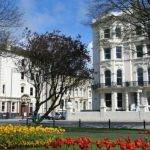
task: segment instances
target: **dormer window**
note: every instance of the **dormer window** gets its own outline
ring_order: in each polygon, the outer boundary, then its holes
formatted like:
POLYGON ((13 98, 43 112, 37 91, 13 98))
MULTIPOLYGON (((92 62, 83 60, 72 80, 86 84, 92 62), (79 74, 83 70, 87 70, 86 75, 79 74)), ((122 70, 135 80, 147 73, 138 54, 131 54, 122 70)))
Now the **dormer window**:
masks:
POLYGON ((115 31, 116 33, 116 37, 120 38, 121 36, 121 28, 120 27, 116 27, 115 31))
POLYGON ((104 32, 104 37, 106 38, 110 38, 110 29, 105 29, 104 32))

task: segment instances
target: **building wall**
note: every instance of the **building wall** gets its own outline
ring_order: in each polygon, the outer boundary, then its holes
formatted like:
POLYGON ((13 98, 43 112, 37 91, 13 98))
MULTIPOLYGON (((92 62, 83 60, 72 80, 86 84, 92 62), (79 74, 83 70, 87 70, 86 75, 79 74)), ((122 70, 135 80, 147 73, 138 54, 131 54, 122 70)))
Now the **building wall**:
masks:
POLYGON ((93 66, 94 70, 93 91, 93 110, 108 111, 149 111, 150 109, 149 99, 150 87, 150 83, 148 77, 148 71, 150 59, 150 55, 148 52, 148 44, 149 44, 145 38, 141 36, 133 35, 128 39, 124 39, 124 27, 121 23, 112 20, 112 24, 106 23, 100 23, 97 19, 97 21, 93 23, 93 31, 94 35, 93 38, 93 66), (137 69, 142 67, 143 71, 143 85, 139 85, 138 80, 138 76, 137 69), (122 70, 122 80, 121 85, 118 85, 117 80, 117 70, 122 70), (106 74, 105 74, 108 69, 111 73, 111 81, 110 85, 106 85, 106 74), (142 57, 137 57, 137 46, 142 45, 142 50, 144 54, 142 57), (122 58, 117 58, 116 52, 117 46, 122 48, 121 52, 122 58), (120 110, 118 104, 118 96, 120 92, 122 95, 122 105, 120 110), (116 37, 116 27, 119 27, 121 30, 121 37, 116 37), (111 58, 106 59, 106 49, 110 47, 110 52, 111 58), (105 105, 107 105, 107 99, 109 92, 111 96, 111 103, 109 107, 105 105), (106 29, 110 29, 110 37, 106 37, 106 29))
MULTIPOLYGON (((33 112, 35 108, 35 103, 36 101, 34 97, 35 92, 34 90, 35 90, 32 84, 31 85, 31 81, 29 82, 28 83, 27 77, 24 76, 24 79, 21 79, 21 74, 18 70, 16 64, 17 63, 16 58, 4 57, 0 57, 0 115, 8 113, 11 114, 21 115, 21 102, 22 104, 21 98, 24 94, 29 96, 30 100, 29 105, 28 103, 28 108, 29 110, 31 106, 33 112), (30 88, 33 88, 33 94, 33 95, 30 94, 30 88), (24 87, 24 92, 21 93, 21 87, 24 87)), ((78 92, 76 94, 75 89, 71 92, 70 99, 72 100, 73 108, 74 106, 74 111, 78 111, 86 109, 91 109, 93 108, 90 106, 90 102, 92 106, 92 96, 89 92, 91 93, 91 86, 89 82, 83 86, 79 87, 76 88, 78 92), (78 108, 75 107, 76 103, 78 103, 78 108), (86 106, 84 108, 84 101, 86 106)), ((47 107, 45 104, 40 108, 39 113, 44 113, 46 110, 46 106, 48 110, 48 107, 51 105, 48 102, 47 107)), ((66 99, 66 105, 65 103, 62 109, 66 110, 69 93, 68 91, 64 97, 64 102, 66 99)), ((43 89, 41 96, 41 100, 46 98, 46 89, 43 89)), ((55 110, 58 111, 63 110, 59 107, 55 110)))

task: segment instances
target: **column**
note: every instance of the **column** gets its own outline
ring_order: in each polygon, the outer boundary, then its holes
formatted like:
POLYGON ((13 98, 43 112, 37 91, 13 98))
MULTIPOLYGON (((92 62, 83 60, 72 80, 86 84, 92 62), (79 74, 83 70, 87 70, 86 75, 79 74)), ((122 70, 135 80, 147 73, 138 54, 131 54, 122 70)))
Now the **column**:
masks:
POLYGON ((106 95, 104 93, 100 93, 100 111, 105 112, 106 110, 105 99, 104 95, 106 95))
POLYGON ((104 76, 105 78, 104 74, 100 74, 100 83, 104 83, 103 84, 105 83, 104 76))
POLYGON ((125 92, 125 107, 126 111, 129 111, 129 97, 128 92, 125 92))
POLYGON ((116 47, 113 45, 111 48, 111 59, 114 60, 116 59, 116 47))
POLYGON ((104 51, 102 47, 100 47, 100 61, 103 61, 104 59, 104 51))
POLYGON ((148 68, 144 68, 144 85, 147 86, 148 84, 148 68))
POLYGON ((145 58, 147 55, 147 49, 146 44, 143 44, 143 52, 145 58))
POLYGON ((142 92, 141 95, 141 100, 140 111, 141 111, 145 112, 147 109, 147 93, 146 92, 142 92))
POLYGON ((139 106, 140 108, 140 94, 141 93, 137 92, 137 111, 141 110, 140 109, 139 106))
POLYGON ((112 98, 111 96, 112 102, 111 100, 112 104, 112 111, 116 111, 117 107, 117 93, 116 92, 112 92, 112 98))

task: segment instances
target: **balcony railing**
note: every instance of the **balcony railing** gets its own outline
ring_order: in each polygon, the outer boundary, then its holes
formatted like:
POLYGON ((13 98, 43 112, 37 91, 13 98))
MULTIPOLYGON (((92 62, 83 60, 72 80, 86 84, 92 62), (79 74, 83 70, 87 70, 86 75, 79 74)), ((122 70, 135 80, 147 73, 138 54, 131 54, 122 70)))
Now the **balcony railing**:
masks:
POLYGON ((143 87, 144 86, 145 87, 146 85, 146 87, 150 86, 150 81, 146 81, 140 82, 136 81, 132 81, 130 82, 123 82, 118 84, 117 82, 105 83, 99 83, 92 85, 92 88, 95 89, 100 88, 115 87, 135 87, 139 86, 143 87))

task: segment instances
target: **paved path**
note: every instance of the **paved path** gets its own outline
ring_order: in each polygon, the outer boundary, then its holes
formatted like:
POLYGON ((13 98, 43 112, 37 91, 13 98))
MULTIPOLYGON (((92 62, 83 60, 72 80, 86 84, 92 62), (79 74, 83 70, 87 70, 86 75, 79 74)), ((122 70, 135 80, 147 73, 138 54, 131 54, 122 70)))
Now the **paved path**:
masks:
MULTIPOLYGON (((79 121, 71 121, 61 120, 57 120, 54 122, 51 120, 44 120, 41 124, 49 126, 53 126, 53 125, 57 126, 66 127, 79 127, 79 126, 83 127, 87 127, 104 128, 109 128, 109 126, 108 122, 83 122, 79 123, 79 121)), ((144 127, 144 123, 142 122, 111 122, 110 125, 111 128, 124 128, 139 129, 143 129, 144 127)), ((21 120, 23 119, 0 119, 0 124, 26 124, 27 120, 25 119, 21 120)), ((145 127, 146 125, 146 129, 150 129, 150 122, 146 122, 145 127)), ((29 120, 29 123, 31 123, 31 120, 29 120)))

